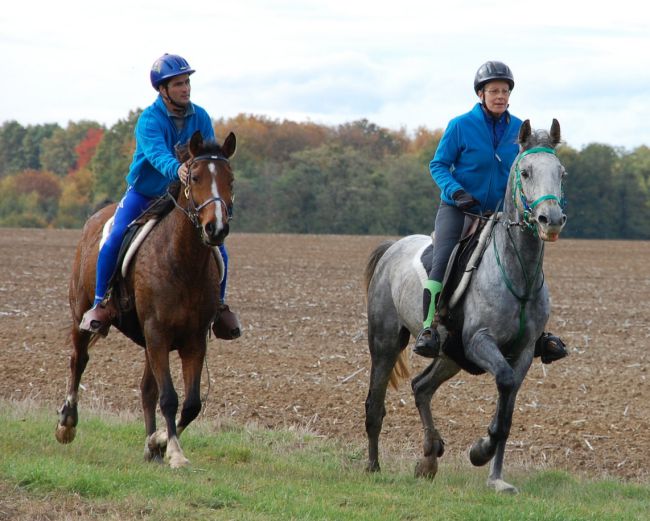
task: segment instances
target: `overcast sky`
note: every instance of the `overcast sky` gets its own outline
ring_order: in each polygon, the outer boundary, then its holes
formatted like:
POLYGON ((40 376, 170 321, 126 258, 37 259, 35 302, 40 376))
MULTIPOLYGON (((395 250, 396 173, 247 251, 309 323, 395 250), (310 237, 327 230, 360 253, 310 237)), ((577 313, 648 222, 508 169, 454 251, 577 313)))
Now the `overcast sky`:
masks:
POLYGON ((578 149, 594 141, 630 149, 650 143, 650 20, 645 2, 632 0, 603 1, 429 0, 339 0, 323 1, 301 0, 173 0, 10 0, 0 9, 0 56, 5 67, 0 95, 0 122, 15 120, 24 125, 56 122, 65 127, 69 121, 94 120, 109 126, 128 116, 129 111, 149 105, 156 98, 148 77, 153 60, 165 52, 183 55, 197 71, 192 77, 192 100, 207 109, 214 119, 244 113, 333 125, 363 118, 392 129, 443 128, 451 118, 470 109, 476 101, 472 86, 475 71, 486 59, 504 60, 514 71, 516 86, 510 101, 512 114, 531 121, 534 128, 549 128, 553 116, 560 121, 565 142, 578 149))

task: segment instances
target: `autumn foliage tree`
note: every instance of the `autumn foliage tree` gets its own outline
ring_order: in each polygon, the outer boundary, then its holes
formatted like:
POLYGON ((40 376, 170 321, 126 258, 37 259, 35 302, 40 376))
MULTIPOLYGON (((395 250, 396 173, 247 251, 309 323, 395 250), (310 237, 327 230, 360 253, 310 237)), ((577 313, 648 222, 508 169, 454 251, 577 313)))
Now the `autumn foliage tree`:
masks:
MULTIPOLYGON (((223 118, 214 122, 216 136, 221 142, 231 130, 237 135, 237 153, 231 160, 235 173, 236 204, 233 231, 402 235, 431 232, 440 194, 429 174, 428 166, 444 131, 422 127, 409 134, 405 129, 391 130, 364 119, 334 126, 274 119, 264 116, 241 114, 232 118, 223 118)), ((0 125, 0 226, 49 226, 80 227, 98 203, 107 199, 118 200, 126 188, 125 180, 135 147, 134 128, 141 111, 136 110, 109 128, 90 121, 70 122, 65 128, 54 124, 27 126, 11 121, 0 125)), ((596 142, 578 150, 563 145, 557 152, 569 174, 564 184, 568 219, 565 237, 650 239, 650 148, 643 146, 629 152, 596 142)))

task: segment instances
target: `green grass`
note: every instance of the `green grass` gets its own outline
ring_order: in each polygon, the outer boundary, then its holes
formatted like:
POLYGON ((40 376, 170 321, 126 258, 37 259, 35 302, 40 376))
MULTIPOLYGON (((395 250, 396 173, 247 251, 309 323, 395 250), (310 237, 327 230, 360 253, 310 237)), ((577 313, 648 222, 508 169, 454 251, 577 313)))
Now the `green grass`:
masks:
POLYGON ((273 431, 198 421, 181 438, 182 447, 192 466, 178 470, 142 461, 144 434, 141 421, 81 410, 77 438, 71 445, 59 445, 53 435, 57 416, 36 406, 0 401, 0 481, 2 494, 10 498, 0 499, 0 512, 22 513, 29 520, 30 503, 50 510, 47 519, 256 520, 414 520, 425 519, 448 520, 646 520, 650 511, 650 485, 603 480, 590 481, 557 471, 509 470, 507 479, 521 489, 518 496, 499 495, 485 487, 487 468, 475 469, 468 465, 442 464, 435 481, 415 479, 412 474, 413 462, 384 461, 384 473, 369 475, 364 472, 365 447, 347 447, 303 432, 273 431))

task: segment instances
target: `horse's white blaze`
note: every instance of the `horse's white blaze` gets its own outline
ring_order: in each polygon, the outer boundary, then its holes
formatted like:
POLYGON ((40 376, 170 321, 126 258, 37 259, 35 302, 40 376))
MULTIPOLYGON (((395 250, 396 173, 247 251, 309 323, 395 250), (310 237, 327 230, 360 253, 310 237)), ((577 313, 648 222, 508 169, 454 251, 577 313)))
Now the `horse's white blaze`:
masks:
MULTIPOLYGON (((208 167, 212 175, 212 183, 211 188, 213 197, 220 199, 219 191, 217 185, 217 168, 213 163, 209 163, 208 167)), ((224 225, 223 220, 221 209, 221 205, 217 204, 218 208, 215 211, 215 215, 217 222, 217 230, 220 231, 222 230, 224 225)), ((215 204, 216 204, 220 201, 216 201, 215 204)))

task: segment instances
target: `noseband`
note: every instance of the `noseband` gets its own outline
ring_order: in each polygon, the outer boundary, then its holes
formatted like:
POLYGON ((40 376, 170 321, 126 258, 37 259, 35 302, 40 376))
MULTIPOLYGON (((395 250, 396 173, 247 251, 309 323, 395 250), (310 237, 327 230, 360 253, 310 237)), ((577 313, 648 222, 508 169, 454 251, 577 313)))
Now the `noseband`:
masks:
POLYGON ((519 156, 515 166, 515 181, 513 185, 513 201, 516 208, 518 198, 521 203, 523 208, 523 222, 531 231, 535 232, 536 230, 532 219, 532 215, 534 208, 544 201, 551 200, 557 201, 563 210, 565 206, 565 200, 562 188, 561 191, 562 193, 561 198, 551 194, 544 195, 529 203, 527 198, 523 190, 521 179, 521 172, 519 168, 519 164, 524 157, 530 154, 537 153, 547 153, 557 156, 556 152, 553 148, 543 147, 535 147, 522 152, 519 156))
POLYGON ((184 189, 184 194, 188 202, 187 208, 183 208, 174 200, 175 206, 184 212, 195 227, 200 228, 201 226, 198 217, 201 210, 212 203, 219 203, 225 207, 229 220, 233 220, 233 205, 227 205, 221 197, 213 196, 209 198, 197 207, 193 197, 191 187, 192 171, 192 166, 198 161, 223 161, 229 165, 229 159, 221 155, 206 154, 193 157, 188 166, 188 170, 187 183, 184 189))

